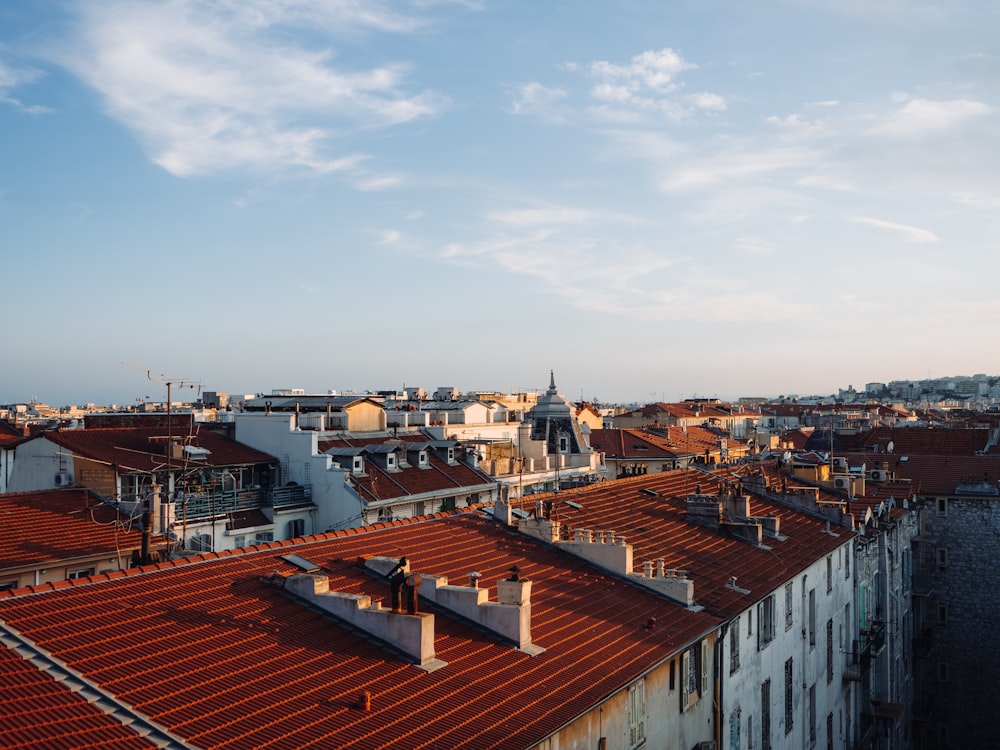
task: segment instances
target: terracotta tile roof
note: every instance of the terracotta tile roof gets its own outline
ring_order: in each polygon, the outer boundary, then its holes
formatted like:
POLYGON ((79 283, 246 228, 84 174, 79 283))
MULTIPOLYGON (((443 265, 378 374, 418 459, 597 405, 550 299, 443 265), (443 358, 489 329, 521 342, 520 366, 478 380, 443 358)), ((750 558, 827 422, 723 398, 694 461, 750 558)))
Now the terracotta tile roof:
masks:
POLYGON ((126 515, 117 516, 115 509, 94 498, 83 489, 61 489, 47 491, 0 495, 0 518, 3 522, 0 538, 0 569, 9 568, 80 557, 105 552, 113 556, 116 549, 135 549, 141 545, 141 533, 126 515))
POLYGON ((4 420, 0 420, 0 448, 8 448, 17 444, 25 439, 24 434, 4 420))
POLYGON ((0 649, 0 747, 10 750, 18 749, 31 750, 38 748, 108 748, 114 750, 147 750, 156 746, 129 729, 82 697, 74 693, 13 651, 5 647, 0 649))
MULTIPOLYGON (((389 500, 427 493, 441 493, 456 492, 464 488, 481 488, 485 485, 493 486, 497 482, 490 475, 461 461, 451 464, 437 456, 433 451, 428 451, 428 468, 423 468, 411 465, 396 471, 387 471, 371 460, 365 460, 365 475, 350 475, 350 481, 367 501, 389 500)), ((324 452, 334 448, 363 447, 379 448, 386 443, 387 437, 360 438, 351 437, 320 441, 319 450, 324 452)), ((424 445, 432 441, 426 436, 407 436, 406 443, 424 445)))
POLYGON ((554 517, 574 528, 614 531, 634 546, 634 563, 640 571, 642 561, 663 558, 667 569, 683 569, 694 582, 694 601, 713 614, 727 618, 738 613, 847 541, 847 531, 837 538, 825 533, 826 523, 778 503, 753 497, 750 504, 751 515, 779 517, 782 541, 765 536, 760 548, 687 520, 685 497, 698 491, 715 494, 719 486, 719 478, 696 470, 682 469, 605 482, 575 490, 532 496, 532 500, 545 499, 554 501, 554 517), (751 590, 747 597, 727 587, 731 576, 738 577, 738 587, 751 590))
POLYGON ((630 458, 639 459, 674 458, 679 454, 670 448, 668 442, 663 438, 647 431, 634 429, 596 429, 591 432, 590 444, 593 449, 604 452, 607 457, 617 459, 630 458))
MULTIPOLYGON (((161 428, 138 427, 134 428, 95 428, 50 431, 41 436, 74 453, 93 460, 118 466, 119 471, 150 471, 162 468, 166 463, 165 446, 167 431, 161 428)), ((186 433, 173 433, 174 438, 185 437, 185 443, 211 451, 204 460, 197 463, 209 466, 227 466, 277 462, 274 457, 207 429, 199 429, 188 441, 186 433)))
POLYGON ((978 429, 904 427, 900 428, 878 427, 857 435, 843 438, 845 450, 852 452, 871 452, 879 455, 888 454, 888 446, 892 443, 892 453, 906 455, 974 455, 985 450, 989 441, 990 431, 984 428, 978 429))
POLYGON ((888 462, 888 469, 897 479, 910 480, 911 492, 922 496, 955 494, 960 485, 990 485, 995 489, 1000 488, 1000 455, 969 456, 957 455, 910 455, 897 453, 890 454, 846 454, 849 464, 853 466, 865 463, 868 468, 882 468, 883 462, 888 462))
POLYGON ((471 512, 416 522, 397 522, 318 537, 304 543, 272 543, 249 553, 205 553, 193 563, 151 565, 139 573, 95 577, 98 582, 0 598, 0 617, 52 655, 162 726, 198 747, 499 748, 531 746, 718 625, 715 617, 687 610, 471 512), (446 575, 460 583, 471 569, 481 572, 495 602, 495 584, 515 563, 532 583, 532 642, 547 650, 534 658, 440 611, 435 616, 435 654, 448 665, 428 674, 260 582, 270 571, 299 572, 280 557, 292 552, 323 568, 335 590, 387 598, 387 585, 363 573, 353 563, 360 555, 398 556, 404 550, 414 571, 446 575), (363 689, 373 694, 370 712, 353 707, 363 689), (655 616, 655 629, 644 627, 655 616))

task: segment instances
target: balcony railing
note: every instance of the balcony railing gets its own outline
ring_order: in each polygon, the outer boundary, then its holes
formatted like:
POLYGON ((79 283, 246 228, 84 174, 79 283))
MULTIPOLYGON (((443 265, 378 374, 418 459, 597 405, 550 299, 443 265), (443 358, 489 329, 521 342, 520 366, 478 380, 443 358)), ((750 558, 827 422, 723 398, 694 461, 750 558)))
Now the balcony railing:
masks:
POLYGON ((844 676, 844 681, 862 681, 870 670, 873 657, 881 653, 885 645, 885 626, 882 622, 872 621, 869 628, 861 631, 862 639, 852 641, 852 650, 846 654, 848 660, 845 665, 844 676))
POLYGON ((189 494, 184 498, 177 498, 174 502, 174 516, 177 521, 205 519, 233 512, 253 510, 264 508, 277 508, 292 507, 306 503, 310 494, 305 487, 298 485, 277 488, 229 490, 213 490, 206 492, 189 494))

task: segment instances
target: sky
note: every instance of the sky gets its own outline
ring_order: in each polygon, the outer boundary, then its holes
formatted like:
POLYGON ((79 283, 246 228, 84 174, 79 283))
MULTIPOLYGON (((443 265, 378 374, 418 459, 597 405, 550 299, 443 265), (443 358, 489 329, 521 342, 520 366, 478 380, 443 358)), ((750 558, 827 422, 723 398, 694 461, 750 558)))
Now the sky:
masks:
POLYGON ((193 399, 198 388, 242 395, 295 387, 314 393, 392 389, 545 390, 551 373, 564 395, 605 403, 751 395, 826 394, 868 382, 1000 372, 1000 8, 994 0, 573 0, 9 0, 0 4, 0 250, 3 284, 0 402, 131 404, 146 397, 193 399))

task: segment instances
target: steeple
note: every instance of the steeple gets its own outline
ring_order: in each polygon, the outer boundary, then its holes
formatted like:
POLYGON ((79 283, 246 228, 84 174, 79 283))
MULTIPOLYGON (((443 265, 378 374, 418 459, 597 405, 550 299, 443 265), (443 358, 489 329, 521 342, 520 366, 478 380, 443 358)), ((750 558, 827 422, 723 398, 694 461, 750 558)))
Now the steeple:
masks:
POLYGON ((556 386, 554 380, 554 370, 550 370, 550 385, 548 389, 548 393, 556 393, 556 386))

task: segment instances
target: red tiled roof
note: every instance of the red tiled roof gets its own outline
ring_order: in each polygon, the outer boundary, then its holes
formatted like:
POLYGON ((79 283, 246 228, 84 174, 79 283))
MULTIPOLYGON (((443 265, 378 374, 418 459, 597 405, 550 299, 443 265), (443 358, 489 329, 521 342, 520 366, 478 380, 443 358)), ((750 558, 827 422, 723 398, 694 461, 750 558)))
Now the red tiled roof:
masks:
MULTIPOLYGON (((365 499, 371 501, 387 500, 428 493, 445 493, 459 490, 464 487, 481 489, 485 485, 495 486, 495 479, 481 470, 475 469, 461 461, 451 464, 435 455, 434 451, 428 451, 428 467, 424 468, 411 465, 394 471, 386 471, 369 458, 365 459, 365 475, 351 475, 350 480, 365 499)), ((383 445, 387 438, 353 438, 347 439, 335 439, 320 441, 319 450, 323 452, 335 447, 353 447, 383 445)), ((406 437, 407 442, 428 443, 431 439, 423 435, 406 437)))
POLYGON ((694 601, 715 615, 728 618, 738 613, 847 541, 849 532, 844 529, 838 538, 825 533, 826 522, 780 504, 751 497, 750 515, 779 517, 781 540, 764 536, 762 548, 687 521, 685 497, 699 490, 703 493, 716 493, 720 478, 695 470, 683 469, 606 482, 584 488, 535 497, 554 501, 553 517, 574 528, 615 531, 633 545, 635 566, 640 569, 642 561, 663 558, 667 569, 683 569, 694 582, 694 601), (727 587, 731 576, 738 577, 738 587, 752 591, 748 597, 727 587), (579 509, 569 505, 566 500, 581 505, 579 509))
POLYGON ((0 448, 5 448, 13 446, 21 442, 25 439, 25 435, 7 422, 0 419, 0 448))
POLYGON ((147 750, 158 746, 141 737, 83 698, 41 671, 33 664, 7 648, 0 649, 0 746, 8 750, 44 748, 108 748, 112 750, 147 750))
POLYGON ((675 458, 678 454, 669 448, 666 439, 643 430, 629 429, 596 429, 591 432, 590 442, 592 449, 603 452, 607 457, 616 459, 631 458, 655 459, 660 458, 675 458))
POLYGON ((984 428, 937 428, 905 427, 899 428, 878 427, 851 437, 843 436, 845 447, 850 452, 873 452, 880 458, 891 459, 891 455, 887 455, 889 443, 893 446, 891 453, 905 455, 964 455, 971 456, 985 449, 989 441, 990 431, 984 428))
POLYGON ((0 495, 0 517, 4 521, 0 538, 0 569, 75 558, 105 552, 113 556, 117 549, 132 550, 141 546, 141 533, 127 516, 117 514, 115 509, 92 497, 83 489, 61 489, 38 492, 0 495))
POLYGON ((846 454, 850 465, 866 464, 867 468, 883 468, 883 463, 888 462, 888 470, 896 479, 910 480, 911 494, 926 495, 952 495, 961 484, 988 484, 995 488, 1000 487, 1000 455, 969 456, 957 455, 907 455, 896 452, 892 454, 846 454))
POLYGON ((169 564, 95 583, 0 599, 0 617, 54 656, 167 729, 199 747, 498 748, 531 746, 718 625, 715 617, 685 609, 471 512, 421 522, 378 524, 370 529, 339 532, 303 544, 273 543, 258 551, 240 554, 205 553, 196 564, 169 564), (458 582, 474 569, 492 589, 514 563, 532 583, 532 642, 547 650, 533 658, 441 612, 435 615, 435 654, 448 665, 428 674, 259 581, 273 570, 299 572, 280 557, 293 552, 324 568, 333 590, 387 598, 389 588, 352 565, 359 555, 398 556, 404 551, 414 571, 446 575, 458 582), (370 712, 352 707, 363 689, 373 694, 370 712), (644 627, 652 616, 658 624, 653 630, 644 627))
MULTIPOLYGON (((161 469, 166 463, 166 443, 167 431, 161 428, 137 427, 133 428, 93 428, 49 431, 40 436, 80 456, 118 467, 119 471, 151 471, 161 469)), ((211 451, 204 460, 196 463, 211 466, 228 466, 276 462, 274 457, 206 429, 199 429, 188 440, 188 433, 173 432, 173 438, 184 438, 184 443, 211 451)), ((179 459, 174 459, 175 464, 179 464, 179 459)))

